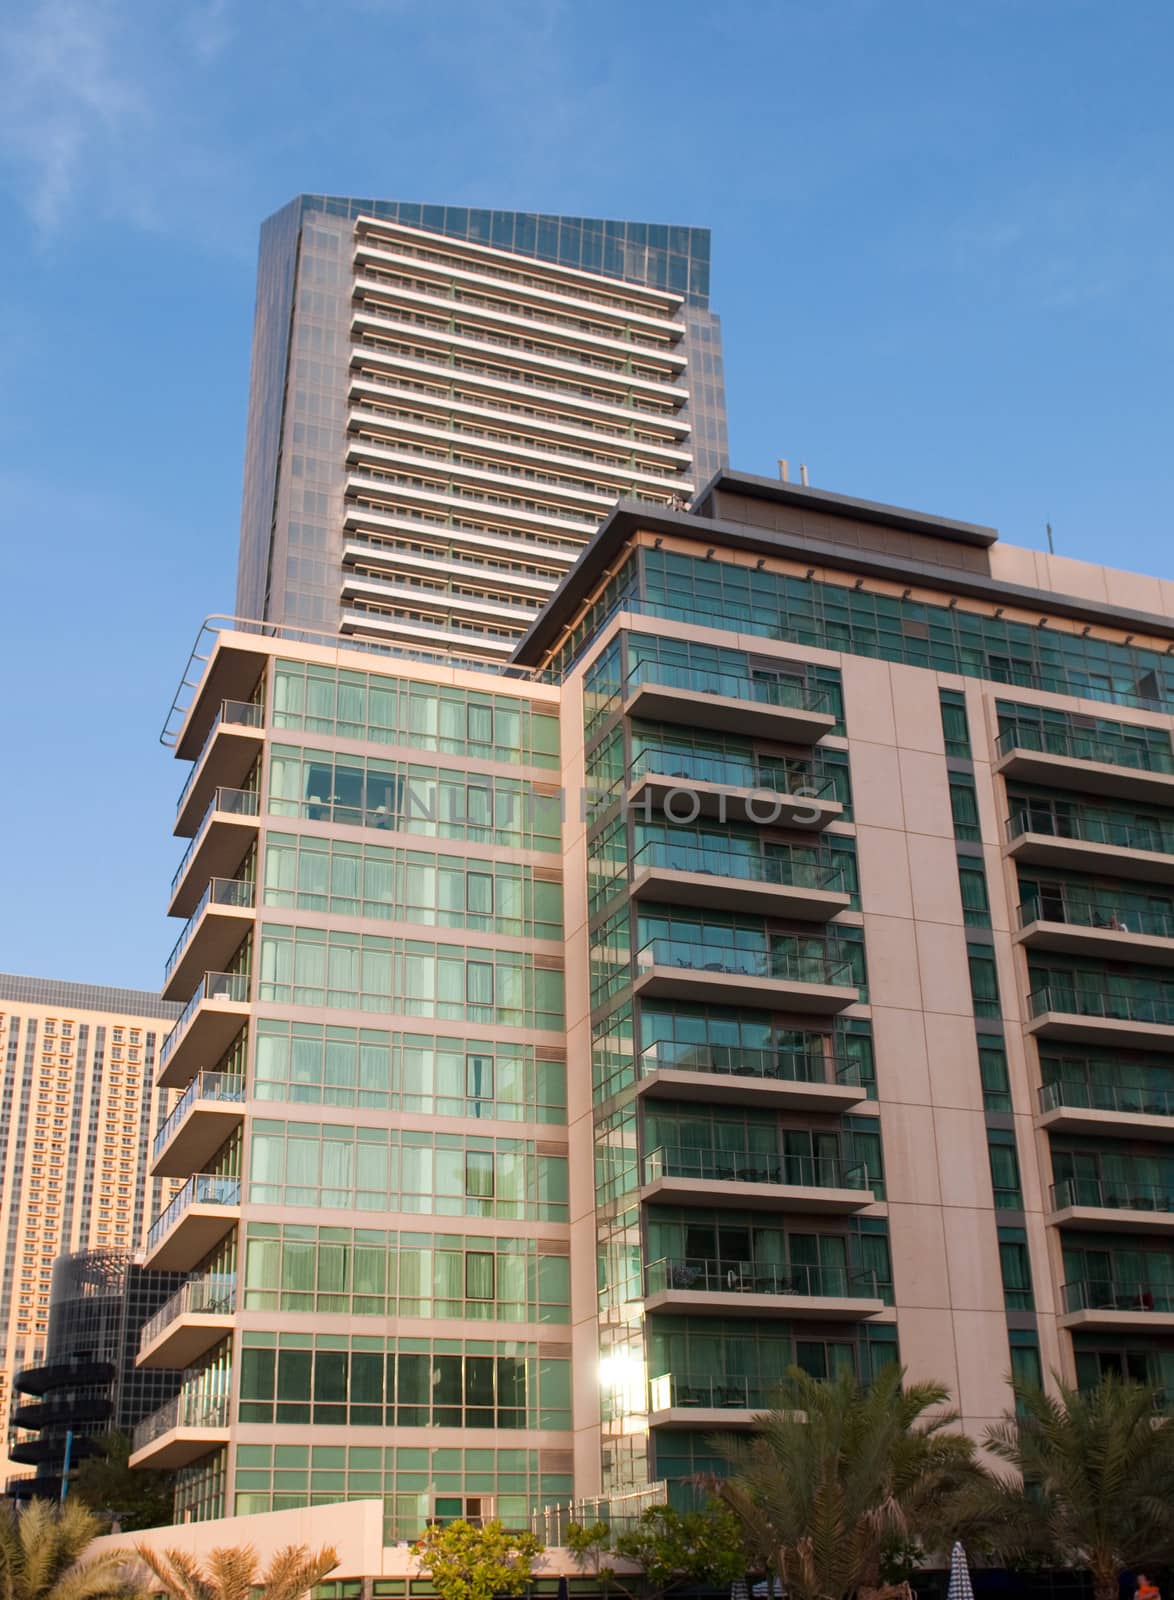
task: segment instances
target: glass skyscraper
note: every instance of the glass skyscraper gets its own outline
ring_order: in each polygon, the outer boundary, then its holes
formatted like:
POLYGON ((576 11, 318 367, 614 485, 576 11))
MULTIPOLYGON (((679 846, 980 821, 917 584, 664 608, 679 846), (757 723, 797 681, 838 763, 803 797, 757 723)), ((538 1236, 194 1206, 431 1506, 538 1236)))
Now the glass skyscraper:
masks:
POLYGON ((314 630, 380 638, 400 647, 475 660, 504 660, 617 499, 630 496, 661 506, 682 505, 727 461, 720 327, 709 307, 709 233, 702 229, 303 194, 266 221, 261 232, 236 611, 239 616, 314 630))

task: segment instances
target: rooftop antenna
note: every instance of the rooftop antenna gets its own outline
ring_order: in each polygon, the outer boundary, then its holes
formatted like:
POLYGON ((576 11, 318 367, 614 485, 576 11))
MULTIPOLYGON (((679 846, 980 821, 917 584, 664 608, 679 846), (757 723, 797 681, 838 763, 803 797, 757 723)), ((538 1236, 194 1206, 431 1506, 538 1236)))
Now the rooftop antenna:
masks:
POLYGON ((1046 524, 1046 533, 1049 553, 1054 554, 1054 547, 1052 526, 1049 520, 1046 524))
POLYGON ((789 482, 789 466, 787 458, 778 458, 778 468, 780 481, 784 483, 789 482))

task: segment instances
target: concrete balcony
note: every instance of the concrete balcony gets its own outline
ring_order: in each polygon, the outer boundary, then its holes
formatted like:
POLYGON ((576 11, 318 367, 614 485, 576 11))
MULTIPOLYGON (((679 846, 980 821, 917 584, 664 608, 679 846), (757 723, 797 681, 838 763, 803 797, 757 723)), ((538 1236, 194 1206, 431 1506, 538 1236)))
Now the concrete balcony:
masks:
POLYGON ((628 282, 615 287, 588 270, 544 264, 540 281, 502 271, 496 249, 486 244, 472 245, 464 241, 435 259, 420 253, 421 233, 410 226, 363 215, 355 223, 356 242, 353 255, 357 274, 360 264, 369 263, 373 269, 395 269, 413 278, 435 279, 443 288, 454 282, 478 285, 493 295, 552 307, 562 315, 575 311, 586 317, 619 317, 624 328, 633 327, 668 336, 681 330, 673 316, 684 303, 683 295, 628 282))
POLYGON ((420 485, 395 476, 362 475, 351 473, 346 482, 345 524, 348 529, 379 525, 368 520, 367 513, 398 512, 401 516, 418 507, 448 516, 457 513, 483 527, 507 530, 512 526, 534 533, 547 532, 586 543, 596 527, 596 519, 586 512, 573 512, 550 496, 526 491, 520 485, 508 492, 503 487, 495 498, 454 483, 449 489, 437 484, 420 485))
POLYGON ((1174 832, 1140 821, 1127 825, 1111 824, 1077 814, 1058 818, 1045 811, 1027 809, 1017 812, 1005 822, 1008 853, 1018 863, 1105 876, 1133 878, 1149 882, 1174 883, 1174 832))
POLYGON ((222 701, 177 801, 176 835, 191 836, 196 832, 217 787, 241 788, 261 751, 264 741, 263 708, 257 703, 227 700, 222 701))
POLYGON ((1170 1235, 1174 1228, 1174 1186, 1112 1181, 1092 1178, 1075 1178, 1061 1181, 1051 1186, 1048 1223, 1057 1226, 1071 1226, 1093 1231, 1132 1232, 1170 1235))
POLYGON ((494 370, 508 372, 510 382, 525 381, 527 373, 542 383, 560 382, 581 385, 606 403, 621 404, 628 394, 668 410, 685 406, 690 398, 687 390, 679 386, 675 374, 664 373, 647 378, 626 369, 631 363, 573 350, 547 350, 526 332, 516 337, 473 328, 474 319, 464 316, 459 302, 448 301, 445 318, 458 317, 467 327, 461 332, 414 319, 411 312, 398 313, 390 306, 384 315, 359 307, 352 310, 350 329, 355 344, 372 339, 398 341, 413 349, 432 350, 445 357, 450 351, 483 362, 494 370))
POLYGON ((788 1111, 813 1111, 834 1114, 848 1111, 867 1098, 867 1088, 859 1080, 855 1061, 829 1057, 819 1050, 756 1050, 715 1047, 694 1047, 662 1043, 644 1050, 637 1060, 637 1094, 648 1098, 768 1107, 788 1111))
POLYGON ((1174 1089, 1148 1088, 1143 1085, 1113 1085, 1058 1081, 1042 1085, 1039 1091, 1039 1113, 1035 1122, 1043 1131, 1145 1138, 1165 1141, 1174 1141, 1174 1089))
POLYGON ((688 459, 657 467, 636 464, 636 453, 621 446, 608 451, 606 439, 596 434, 587 449, 569 442, 559 446, 541 442, 529 425, 535 420, 501 413, 481 413, 478 408, 453 404, 447 411, 442 404, 431 421, 419 421, 419 413, 430 408, 413 394, 405 395, 405 408, 413 415, 393 414, 386 410, 352 408, 347 416, 348 438, 363 446, 439 449, 474 452, 478 457, 503 465, 515 464, 537 470, 547 468, 595 484, 605 484, 612 498, 642 493, 653 495, 691 494, 696 485, 687 477, 688 459), (496 433, 482 432, 478 424, 495 415, 507 425, 496 433), (472 420, 460 421, 460 412, 472 420))
POLYGON ((659 1312, 693 1316, 730 1316, 747 1315, 800 1319, 856 1321, 883 1313, 886 1308, 873 1273, 802 1265, 760 1267, 748 1262, 663 1259, 647 1267, 644 1314, 659 1312))
POLYGON ((1174 1332, 1174 1292, 1169 1284, 1127 1282, 1105 1279, 1084 1279, 1064 1284, 1062 1291, 1062 1310, 1058 1320, 1059 1326, 1073 1330, 1168 1333, 1174 1332))
POLYGON ((1026 1024, 1027 1031, 1038 1038, 1115 1046, 1119 1048, 1152 1048, 1174 1051, 1174 997, 1169 1000, 1081 991, 1071 984, 1056 984, 1035 989, 1028 997, 1029 1019, 1026 1024))
POLYGON ((636 953, 636 991, 650 998, 677 999, 720 1004, 758 1006, 793 1012, 834 1014, 859 1001, 848 964, 815 958, 789 958, 766 951, 741 950, 698 941, 662 938, 650 941, 636 953))
POLYGON ((682 761, 674 756, 659 763, 679 769, 671 772, 654 770, 638 758, 633 764, 633 779, 627 792, 627 805, 634 810, 656 813, 681 822, 697 817, 817 832, 843 815, 843 805, 832 797, 830 781, 813 778, 810 793, 794 791, 806 785, 780 789, 769 769, 739 771, 733 763, 682 761), (711 777, 694 776, 694 771, 715 773, 711 777), (718 776, 723 766, 728 766, 728 777, 718 776))
POLYGON ((218 1062, 249 1017, 250 978, 244 973, 207 972, 161 1047, 156 1081, 160 1086, 174 1088, 186 1086, 204 1062, 218 1062))
POLYGON ((200 1171, 242 1122, 244 1117, 245 1081, 242 1076, 220 1072, 201 1072, 194 1077, 155 1138, 150 1169, 153 1176, 186 1176, 200 1171))
POLYGON ((809 689, 801 680, 768 675, 748 676, 648 662, 633 669, 623 690, 622 705, 624 715, 670 724, 704 728, 787 743, 813 744, 835 729, 836 721, 825 691, 809 689))
POLYGON ((646 842, 632 857, 630 867, 632 897, 676 904, 825 922, 851 906, 851 897, 844 887, 844 870, 830 861, 811 863, 781 855, 739 852, 715 844, 712 848, 682 841, 653 839, 646 842))
MULTIPOLYGON (((653 480, 667 473, 689 474, 692 467, 691 456, 676 443, 634 435, 613 420, 587 419, 582 421, 544 408, 538 416, 531 407, 514 405, 498 396, 480 397, 452 392, 452 383, 463 383, 464 374, 449 369, 448 381, 437 390, 435 372, 428 383, 419 382, 419 375, 377 378, 352 372, 348 387, 348 400, 366 414, 385 416, 393 408, 397 426, 406 412, 429 418, 431 426, 447 430, 459 421, 475 430, 492 430, 520 443, 550 441, 575 455, 597 451, 620 454, 653 480)), ((356 427, 354 411, 348 419, 349 426, 356 427)), ((681 436, 689 435, 687 422, 681 436)))
POLYGON ((168 957, 162 994, 165 999, 184 999, 190 995, 204 973, 227 968, 244 939, 254 925, 255 886, 247 880, 214 878, 210 882, 168 957))
POLYGON ((209 1397, 183 1391, 134 1428, 129 1466, 171 1471, 200 1459, 229 1441, 230 1404, 227 1396, 209 1397))
POLYGON ((752 1430, 757 1417, 772 1408, 771 1390, 753 1381, 739 1377, 721 1378, 664 1374, 649 1381, 649 1427, 696 1430, 716 1432, 752 1430))
MULTIPOLYGON (((461 458, 460 448, 440 454, 414 450, 408 445, 399 448, 349 435, 346 450, 346 466, 360 475, 385 472, 395 477, 437 478, 439 487, 448 488, 449 481, 475 487, 477 494, 531 495, 550 501, 555 507, 597 514, 601 519, 624 491, 622 487, 588 488, 583 480, 577 481, 572 472, 560 473, 552 463, 545 470, 522 463, 475 462, 461 458)), ((674 492, 670 484, 663 491, 666 496, 674 492)))
POLYGON ((1004 778, 1132 800, 1174 805, 1174 751, 1155 752, 1142 742, 1118 742, 1079 732, 1043 731, 1029 723, 1005 730, 998 739, 995 768, 1004 778))
POLYGON ((235 878, 249 848, 258 838, 259 797, 256 792, 219 787, 213 794, 198 830, 192 839, 172 880, 168 915, 190 917, 197 908, 210 878, 235 878))
POLYGON ((1144 910, 1114 906, 1107 898, 1095 899, 1072 892, 1040 889, 1018 906, 1019 929, 1015 939, 1029 949, 1043 949, 1081 957, 1168 966, 1174 963, 1174 915, 1158 910, 1144 910))
POLYGON ((709 1210, 747 1209, 838 1215, 857 1213, 876 1203, 864 1165, 850 1165, 838 1159, 737 1153, 720 1150, 664 1146, 645 1156, 640 1200, 652 1203, 703 1207, 709 1210))
MULTIPOLYGON (((394 317, 417 312, 447 321, 455 317, 473 329, 509 333, 556 348, 563 356, 574 360, 578 351, 611 358, 611 362, 641 362, 660 369, 663 381, 676 381, 687 367, 686 356, 675 347, 684 330, 681 324, 663 323, 663 337, 654 338, 649 331, 638 337, 625 329, 622 314, 611 317, 612 327, 600 330, 600 309, 593 308, 587 317, 571 318, 554 302, 539 310, 524 293, 516 297, 508 290, 510 305, 505 304, 502 282, 495 283, 491 296, 478 294, 466 275, 453 274, 429 291, 373 273, 367 276, 357 269, 353 294, 370 315, 394 317)), ((415 281, 422 277, 418 265, 406 270, 415 281)))
POLYGON ((627 430, 635 424, 644 442, 651 444, 661 441, 670 447, 691 437, 691 425, 679 410, 667 410, 637 397, 605 399, 584 394, 579 383, 563 381, 556 375, 538 375, 516 370, 509 376, 502 376, 502 365, 466 361, 456 367, 440 352, 430 356, 405 354, 377 341, 358 340, 351 345, 350 368, 363 370, 362 384, 369 385, 374 371, 396 374, 394 382, 401 385, 405 377, 434 385, 441 384, 452 392, 455 400, 488 397, 495 404, 521 403, 524 413, 537 406, 564 424, 601 424, 627 430))
POLYGON ((138 1366, 155 1369, 183 1370, 193 1365, 232 1331, 236 1292, 236 1280, 233 1274, 214 1274, 192 1279, 180 1288, 141 1329, 137 1361, 138 1366))
POLYGON ((173 1199, 152 1225, 148 1235, 144 1264, 151 1270, 191 1271, 238 1224, 241 1189, 240 1178, 196 1173, 173 1199))

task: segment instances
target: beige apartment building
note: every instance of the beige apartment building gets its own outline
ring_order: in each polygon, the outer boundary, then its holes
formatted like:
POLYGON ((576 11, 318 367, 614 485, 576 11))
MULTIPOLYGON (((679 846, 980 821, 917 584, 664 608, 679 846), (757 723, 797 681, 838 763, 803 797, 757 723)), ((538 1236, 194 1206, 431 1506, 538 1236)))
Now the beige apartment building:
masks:
MULTIPOLYGON (((58 1256, 80 1252, 140 1249, 167 1185, 144 1180, 151 1142, 165 1116, 165 1103, 174 1097, 155 1085, 158 1050, 179 1009, 149 992, 0 974, 0 1049, 4 1072, 0 1089, 0 1236, 3 1240, 0 1298, 0 1413, 7 1422, 13 1372, 34 1364, 45 1344, 53 1263, 58 1256)), ((9 1435, 9 1444, 23 1442, 24 1431, 9 1435)), ((25 1474, 8 1460, 9 1476, 25 1474)))
POLYGON ((290 1511, 340 1500, 382 1501, 384 1543, 414 1536, 428 1517, 500 1515, 512 1522, 573 1497, 686 1496, 717 1429, 748 1430, 786 1366, 867 1376, 889 1360, 946 1383, 976 1434, 1011 1404, 1010 1374, 1090 1383, 1107 1370, 1174 1387, 1174 584, 1004 545, 993 529, 727 473, 688 512, 625 501, 607 520, 503 669, 426 665, 349 641, 244 626, 217 634, 182 712, 175 753, 192 764, 175 830, 189 841, 172 885, 172 913, 186 919, 165 991, 186 1007, 159 1055, 158 1086, 184 1091, 152 1170, 187 1182, 149 1230, 147 1263, 193 1276, 143 1336, 143 1363, 186 1368, 183 1391, 136 1435, 136 1461, 180 1469, 179 1518, 290 1511))

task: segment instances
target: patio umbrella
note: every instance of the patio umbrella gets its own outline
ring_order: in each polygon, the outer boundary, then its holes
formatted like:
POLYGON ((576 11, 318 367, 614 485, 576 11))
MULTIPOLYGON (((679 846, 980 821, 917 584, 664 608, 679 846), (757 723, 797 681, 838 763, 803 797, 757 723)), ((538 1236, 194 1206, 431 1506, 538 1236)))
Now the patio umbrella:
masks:
POLYGON ((949 1582, 946 1600, 974 1600, 973 1590, 964 1547, 960 1541, 955 1541, 951 1553, 949 1582))

